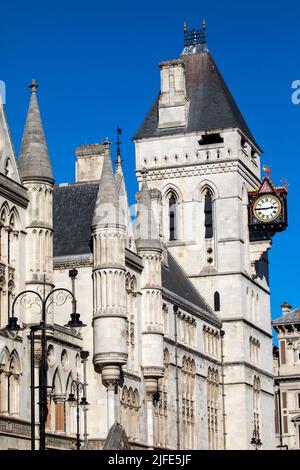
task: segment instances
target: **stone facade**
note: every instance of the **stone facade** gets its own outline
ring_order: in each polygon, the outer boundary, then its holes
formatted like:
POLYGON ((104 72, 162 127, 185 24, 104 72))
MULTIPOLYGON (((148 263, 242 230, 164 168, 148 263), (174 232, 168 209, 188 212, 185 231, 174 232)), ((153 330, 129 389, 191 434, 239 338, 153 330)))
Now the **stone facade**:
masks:
POLYGON ((283 448, 294 449, 300 449, 300 309, 292 310, 291 306, 286 302, 281 305, 282 311, 282 316, 273 321, 273 326, 277 334, 279 348, 275 346, 273 352, 273 364, 275 387, 275 419, 276 445, 283 448))
MULTIPOLYGON (((125 429, 130 447, 142 449, 250 449, 253 430, 258 431, 265 450, 275 447, 271 332, 267 253, 271 241, 250 243, 247 217, 248 193, 260 185, 260 150, 225 85, 208 50, 202 47, 185 49, 180 58, 161 63, 161 93, 135 136, 136 169, 139 188, 135 224, 131 221, 120 154, 113 172, 109 142, 77 147, 76 182, 55 186, 37 101, 37 85, 33 81, 29 110, 17 166, 3 109, 0 114, 0 228, 1 232, 0 281, 1 327, 5 327, 15 296, 25 288, 46 296, 55 288, 67 288, 75 294, 79 316, 86 326, 79 332, 66 327, 68 311, 72 311, 71 297, 60 292, 49 296, 47 341, 48 355, 48 408, 46 445, 50 448, 73 448, 76 431, 75 409, 67 402, 73 378, 84 380, 80 351, 88 350, 90 354, 86 367, 86 387, 89 410, 80 412, 80 433, 89 449, 102 448, 111 426, 118 422, 125 429), (75 268, 75 281, 69 278, 75 268)), ((40 303, 32 291, 16 302, 14 312, 25 329, 11 338, 4 330, 0 334, 0 448, 29 448, 30 396, 30 355, 29 326, 40 320, 40 303)), ((41 339, 36 335, 35 377, 37 382, 41 339)))

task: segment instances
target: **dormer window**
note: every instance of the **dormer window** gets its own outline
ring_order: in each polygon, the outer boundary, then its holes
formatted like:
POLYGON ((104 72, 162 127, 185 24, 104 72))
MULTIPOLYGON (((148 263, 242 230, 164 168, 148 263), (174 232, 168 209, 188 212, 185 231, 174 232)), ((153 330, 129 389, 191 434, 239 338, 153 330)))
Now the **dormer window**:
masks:
POLYGON ((224 140, 219 133, 214 133, 212 134, 208 134, 202 135, 201 139, 198 141, 199 145, 204 145, 219 144, 224 142, 224 140))

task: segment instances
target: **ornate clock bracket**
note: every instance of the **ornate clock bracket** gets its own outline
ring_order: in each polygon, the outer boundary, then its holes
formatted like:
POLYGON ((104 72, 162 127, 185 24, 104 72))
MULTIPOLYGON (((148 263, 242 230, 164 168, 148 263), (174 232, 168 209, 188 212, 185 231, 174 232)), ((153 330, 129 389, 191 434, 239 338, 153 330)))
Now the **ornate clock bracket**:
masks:
POLYGON ((254 280, 258 277, 257 273, 256 264, 271 247, 272 245, 272 241, 270 238, 269 240, 265 240, 252 242, 250 244, 250 253, 251 271, 251 275, 254 280))
POLYGON ((249 201, 248 206, 249 237, 251 244, 254 243, 271 240, 275 233, 285 230, 287 226, 287 189, 284 187, 275 187, 269 176, 265 176, 257 190, 251 191, 248 194, 249 201))

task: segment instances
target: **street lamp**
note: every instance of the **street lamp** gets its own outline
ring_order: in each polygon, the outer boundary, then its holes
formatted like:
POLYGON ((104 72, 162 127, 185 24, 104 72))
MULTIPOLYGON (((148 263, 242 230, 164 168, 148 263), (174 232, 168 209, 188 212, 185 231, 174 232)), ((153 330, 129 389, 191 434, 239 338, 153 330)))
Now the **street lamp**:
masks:
POLYGON ((262 445, 262 441, 260 440, 259 431, 258 427, 254 426, 253 435, 253 436, 250 443, 255 447, 255 450, 259 450, 259 449, 262 445))
POLYGON ((80 440, 80 428, 79 424, 80 412, 80 406, 84 410, 86 410, 89 404, 87 401, 85 394, 85 385, 78 379, 72 380, 71 385, 71 391, 67 400, 71 407, 76 407, 76 450, 80 450, 81 443, 80 440), (81 393, 82 394, 81 401, 80 399, 81 393))
POLYGON ((57 292, 65 292, 67 295, 65 301, 70 295, 72 300, 72 307, 71 320, 64 326, 74 329, 80 328, 86 326, 80 319, 80 315, 76 309, 77 302, 73 293, 69 290, 65 288, 57 288, 52 290, 45 296, 45 289, 43 296, 38 292, 31 290, 25 290, 19 293, 15 298, 12 305, 12 313, 8 318, 8 323, 4 330, 10 335, 15 334, 24 329, 18 323, 18 319, 14 313, 16 303, 19 298, 28 294, 34 294, 39 302, 41 307, 41 319, 39 324, 34 324, 29 326, 30 330, 31 356, 31 450, 35 450, 35 388, 34 365, 34 341, 36 332, 41 330, 41 355, 39 371, 39 401, 39 428, 40 450, 45 450, 46 446, 45 425, 47 417, 47 374, 48 366, 47 359, 46 336, 46 330, 54 327, 46 324, 47 307, 48 301, 53 294, 57 292))

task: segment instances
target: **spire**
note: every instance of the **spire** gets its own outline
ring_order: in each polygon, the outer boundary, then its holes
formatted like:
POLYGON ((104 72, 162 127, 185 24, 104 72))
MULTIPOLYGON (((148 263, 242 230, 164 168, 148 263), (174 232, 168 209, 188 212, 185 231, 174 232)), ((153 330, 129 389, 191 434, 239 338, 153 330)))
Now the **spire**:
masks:
POLYGON ((140 191, 137 195, 138 208, 135 222, 136 242, 138 249, 161 249, 160 241, 156 223, 152 210, 151 203, 151 193, 148 186, 146 176, 147 178, 147 172, 145 169, 141 171, 143 178, 142 185, 140 191))
POLYGON ((27 180, 39 180, 54 183, 53 173, 42 123, 37 97, 37 88, 38 86, 35 80, 33 80, 29 86, 31 90, 31 97, 24 131, 21 144, 21 148, 18 160, 18 165, 21 177, 23 182, 27 180))
POLYGON ((122 130, 119 126, 117 129, 117 143, 116 141, 117 147, 117 155, 115 163, 116 163, 116 174, 123 174, 122 169, 122 162, 120 146, 121 145, 120 136, 122 132, 122 130))
POLYGON ((183 27, 184 33, 184 47, 182 55, 197 54, 195 53, 207 52, 206 37, 206 23, 205 19, 203 19, 201 28, 188 30, 185 22, 183 27))
POLYGON ((110 148, 108 142, 106 146, 101 176, 92 224, 92 226, 107 226, 113 224, 118 224, 119 220, 119 208, 117 191, 115 177, 113 172, 111 159, 110 156, 110 148))

